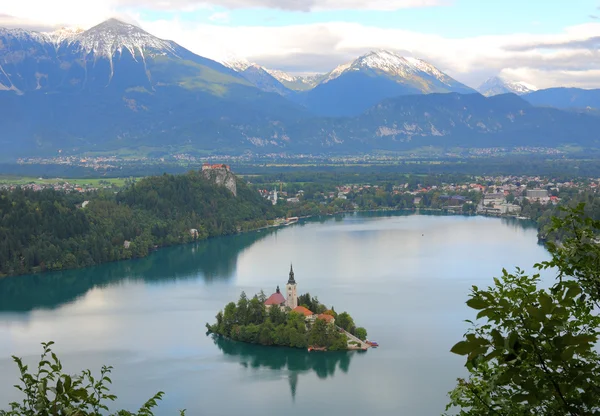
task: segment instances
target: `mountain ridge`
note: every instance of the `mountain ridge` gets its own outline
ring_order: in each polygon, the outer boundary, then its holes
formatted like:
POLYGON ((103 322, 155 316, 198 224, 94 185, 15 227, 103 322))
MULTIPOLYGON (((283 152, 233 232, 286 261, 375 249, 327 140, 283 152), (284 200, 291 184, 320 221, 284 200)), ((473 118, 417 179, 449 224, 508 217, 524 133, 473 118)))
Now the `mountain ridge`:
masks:
POLYGON ((88 152, 127 152, 160 155, 184 152, 241 154, 248 151, 263 154, 278 152, 305 153, 342 152, 353 153, 385 149, 397 151, 432 145, 449 146, 543 145, 549 147, 570 144, 599 147, 600 118, 590 115, 535 107, 512 93, 487 99, 426 62, 387 51, 373 51, 330 72, 328 80, 307 91, 292 91, 261 66, 242 62, 239 72, 218 62, 197 55, 173 42, 157 38, 137 27, 118 21, 107 21, 86 31, 66 30, 51 35, 19 30, 0 30, 0 108, 0 143, 5 157, 72 155, 88 152))

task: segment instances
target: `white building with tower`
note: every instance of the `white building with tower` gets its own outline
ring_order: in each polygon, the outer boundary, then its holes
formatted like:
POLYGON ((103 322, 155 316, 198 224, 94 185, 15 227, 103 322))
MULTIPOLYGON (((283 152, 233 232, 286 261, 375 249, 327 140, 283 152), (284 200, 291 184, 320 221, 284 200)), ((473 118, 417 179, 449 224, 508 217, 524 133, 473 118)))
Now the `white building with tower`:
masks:
POLYGON ((287 306, 292 309, 296 308, 298 305, 297 286, 294 277, 293 267, 294 266, 290 265, 289 279, 286 285, 287 301, 287 306))
POLYGON ((294 276, 293 266, 291 264, 287 285, 286 283, 285 294, 287 295, 287 299, 283 296, 278 285, 275 293, 274 293, 265 301, 265 305, 267 309, 275 305, 280 307, 282 309, 288 308, 293 309, 298 306, 298 302, 297 287, 296 282, 294 276))

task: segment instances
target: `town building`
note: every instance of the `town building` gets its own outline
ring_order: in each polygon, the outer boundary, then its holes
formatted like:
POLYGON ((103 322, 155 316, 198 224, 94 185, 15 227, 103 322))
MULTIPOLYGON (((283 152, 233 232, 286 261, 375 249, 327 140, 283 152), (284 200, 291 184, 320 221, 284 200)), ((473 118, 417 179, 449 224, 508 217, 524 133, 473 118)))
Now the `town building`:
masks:
POLYGON ((316 315, 311 311, 305 307, 303 306, 298 306, 291 311, 299 314, 304 315, 306 321, 312 322, 316 319, 317 315, 316 315))
POLYGON ((320 314, 317 316, 317 320, 318 319, 324 320, 326 323, 334 325, 335 323, 335 319, 332 315, 326 314, 320 314))
POLYGON ((549 196, 547 190, 545 189, 534 189, 532 190, 527 190, 526 193, 527 198, 530 199, 547 200, 549 196))

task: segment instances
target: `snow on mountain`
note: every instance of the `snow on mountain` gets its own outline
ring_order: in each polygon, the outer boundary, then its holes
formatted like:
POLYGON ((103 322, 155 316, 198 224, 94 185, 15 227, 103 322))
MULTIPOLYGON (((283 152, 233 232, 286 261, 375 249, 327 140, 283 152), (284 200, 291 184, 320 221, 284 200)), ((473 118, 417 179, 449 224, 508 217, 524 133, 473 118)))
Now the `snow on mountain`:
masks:
POLYGON ((58 45, 64 41, 68 41, 72 39, 81 33, 85 32, 85 29, 78 27, 64 27, 53 32, 45 32, 44 34, 50 39, 52 43, 58 45))
POLYGON ((116 52, 122 53, 124 50, 128 50, 132 56, 142 56, 146 53, 177 56, 176 51, 176 44, 170 41, 159 39, 138 27, 115 19, 110 19, 87 30, 80 28, 63 28, 53 32, 39 32, 20 29, 8 29, 0 28, 0 36, 21 42, 28 41, 34 41, 43 45, 52 44, 56 49, 62 46, 73 47, 87 54, 93 53, 97 57, 105 57, 111 59, 116 52))
POLYGON ((281 70, 267 68, 258 64, 230 53, 226 53, 226 57, 218 61, 223 64, 223 65, 240 73, 248 72, 250 69, 254 73, 263 71, 287 88, 297 91, 309 89, 317 85, 322 78, 322 75, 306 76, 301 76, 293 75, 281 70))
POLYGON ((153 54, 177 56, 174 42, 160 39, 152 35, 138 27, 115 19, 110 19, 86 31, 70 37, 66 39, 69 45, 75 45, 87 54, 92 53, 96 56, 105 57, 111 59, 116 52, 122 53, 126 49, 134 56, 141 55, 143 59, 145 51, 153 54))
POLYGON ((490 78, 477 89, 483 96, 492 96, 501 94, 512 93, 519 95, 523 95, 538 90, 538 88, 525 82, 513 81, 496 76, 490 78))
POLYGON ((322 81, 324 76, 322 74, 308 75, 295 75, 288 73, 284 71, 265 68, 265 72, 266 71, 283 84, 290 89, 298 91, 310 89, 316 86, 322 81))
POLYGON ((329 73, 323 82, 327 82, 339 77, 341 75, 350 71, 359 71, 362 69, 368 69, 381 71, 394 77, 406 78, 414 75, 425 74, 435 78, 444 84, 450 85, 454 80, 439 70, 434 66, 420 59, 409 57, 405 57, 393 52, 385 50, 375 50, 359 57, 353 61, 339 66, 329 73))
POLYGON ((218 62, 229 68, 235 70, 233 71, 241 72, 245 70, 249 67, 254 65, 255 66, 259 66, 256 64, 251 62, 244 58, 240 57, 228 52, 223 59, 218 59, 218 62))
POLYGON ((273 69, 264 68, 271 75, 280 81, 292 82, 296 82, 304 78, 296 76, 295 76, 284 71, 273 69))
POLYGON ((0 28, 0 37, 8 40, 12 40, 20 42, 26 42, 30 41, 37 42, 41 44, 50 43, 51 41, 50 37, 47 34, 39 32, 22 29, 18 28, 14 29, 0 28))

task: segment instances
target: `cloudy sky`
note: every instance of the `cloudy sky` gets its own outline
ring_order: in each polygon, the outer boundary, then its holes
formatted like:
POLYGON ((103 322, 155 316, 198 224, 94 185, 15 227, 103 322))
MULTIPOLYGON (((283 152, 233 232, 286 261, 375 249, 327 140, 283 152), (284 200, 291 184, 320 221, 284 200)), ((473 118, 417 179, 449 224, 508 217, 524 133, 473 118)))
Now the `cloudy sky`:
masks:
POLYGON ((373 49, 388 49, 427 60, 460 81, 475 87, 492 75, 500 75, 516 81, 524 81, 542 88, 554 86, 571 86, 587 88, 600 88, 600 0, 90 0, 0 0, 0 26, 50 30, 63 26, 78 26, 88 28, 110 17, 116 17, 136 24, 159 37, 173 40, 199 54, 215 59, 222 59, 226 56, 239 56, 268 67, 299 73, 327 72, 337 66, 373 49))

